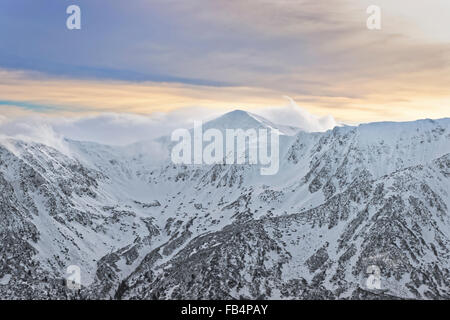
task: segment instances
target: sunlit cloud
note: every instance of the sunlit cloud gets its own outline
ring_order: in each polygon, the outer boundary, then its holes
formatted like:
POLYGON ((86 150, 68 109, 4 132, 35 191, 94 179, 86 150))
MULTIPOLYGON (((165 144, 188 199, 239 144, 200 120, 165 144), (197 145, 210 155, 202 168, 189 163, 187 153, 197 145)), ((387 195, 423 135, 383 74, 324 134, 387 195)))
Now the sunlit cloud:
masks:
POLYGON ((0 17, 0 23, 8 24, 8 28, 0 28, 0 90, 0 108, 4 117, 36 112, 48 116, 83 116, 107 112, 149 114, 189 108, 203 108, 223 112, 233 109, 283 108, 286 103, 282 96, 292 97, 301 108, 319 117, 333 116, 339 122, 352 123, 389 120, 412 120, 420 118, 438 118, 450 116, 450 31, 446 13, 450 6, 447 0, 433 0, 428 5, 417 1, 377 1, 382 10, 382 30, 371 31, 366 28, 366 9, 373 1, 335 0, 320 2, 309 0, 248 0, 210 1, 206 0, 176 1, 156 0, 152 1, 136 0, 132 6, 122 1, 112 0, 105 7, 91 1, 79 0, 86 20, 80 33, 71 33, 57 26, 61 17, 54 17, 64 4, 51 2, 51 11, 35 5, 32 16, 15 4, 24 0, 6 0, 0 4, 10 11, 8 16, 0 17))

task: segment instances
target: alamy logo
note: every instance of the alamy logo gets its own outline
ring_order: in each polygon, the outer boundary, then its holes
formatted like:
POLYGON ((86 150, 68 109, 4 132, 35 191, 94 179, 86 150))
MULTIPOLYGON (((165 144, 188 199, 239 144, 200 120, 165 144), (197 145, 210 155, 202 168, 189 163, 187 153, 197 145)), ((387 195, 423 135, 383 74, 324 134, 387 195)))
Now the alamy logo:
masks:
POLYGON ((366 285, 368 289, 372 289, 372 290, 376 289, 380 290, 381 288, 381 271, 379 267, 375 265, 369 265, 366 271, 369 276, 366 282, 366 285))
POLYGON ((67 267, 66 274, 66 284, 68 289, 73 290, 80 290, 81 288, 81 269, 79 266, 75 265, 71 265, 67 267))
POLYGON ((367 19, 366 24, 368 29, 371 30, 381 30, 381 10, 380 6, 372 5, 367 8, 366 13, 370 15, 367 19))
POLYGON ((279 135, 277 131, 272 129, 249 129, 244 131, 243 129, 225 129, 225 140, 222 130, 211 128, 203 132, 203 127, 202 122, 194 121, 193 138, 192 135, 192 130, 182 129, 178 129, 173 132, 171 136, 171 140, 178 143, 172 148, 171 155, 171 159, 174 164, 194 164, 199 165, 204 164, 208 165, 219 164, 245 164, 260 165, 260 175, 275 175, 279 169, 279 135), (203 144, 204 142, 208 143, 204 148, 203 144))
POLYGON ((67 19, 66 22, 67 29, 72 30, 80 30, 81 28, 81 10, 79 6, 75 5, 71 5, 66 9, 66 13, 70 15, 67 19))

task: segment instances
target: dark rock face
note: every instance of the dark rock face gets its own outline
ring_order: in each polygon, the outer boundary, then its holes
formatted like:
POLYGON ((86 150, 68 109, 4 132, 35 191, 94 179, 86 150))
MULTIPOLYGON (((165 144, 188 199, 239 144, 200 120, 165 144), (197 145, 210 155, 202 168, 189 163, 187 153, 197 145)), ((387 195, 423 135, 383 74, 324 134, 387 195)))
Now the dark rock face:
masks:
POLYGON ((261 178, 254 167, 247 165, 180 166, 168 164, 149 167, 141 154, 124 155, 123 151, 105 146, 68 142, 69 153, 40 144, 11 141, 0 149, 0 299, 347 299, 450 299, 450 138, 448 122, 425 122, 420 124, 384 125, 378 138, 373 132, 379 127, 338 128, 324 133, 301 133, 286 140, 280 159, 279 177, 261 178), (82 286, 80 290, 69 290, 64 282, 68 265, 80 266, 82 286), (379 277, 379 287, 371 287, 368 278, 379 277))

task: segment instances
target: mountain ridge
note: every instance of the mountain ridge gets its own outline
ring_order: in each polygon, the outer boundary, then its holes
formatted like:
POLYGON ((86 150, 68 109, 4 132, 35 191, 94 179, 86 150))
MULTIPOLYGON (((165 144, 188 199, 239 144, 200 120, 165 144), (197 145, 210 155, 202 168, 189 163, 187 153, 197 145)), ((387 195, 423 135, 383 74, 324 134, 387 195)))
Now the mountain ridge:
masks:
POLYGON ((239 299, 332 299, 339 298, 372 299, 377 297, 430 299, 450 297, 450 222, 448 214, 450 203, 450 119, 402 123, 382 123, 352 127, 340 127, 324 132, 310 133, 301 131, 284 139, 280 146, 280 171, 276 176, 262 177, 254 165, 175 165, 169 162, 152 162, 152 150, 108 146, 65 140, 70 155, 44 144, 15 140, 0 144, 0 177, 2 192, 0 199, 0 235, 3 243, 0 269, 0 298, 120 299, 239 299), (82 291, 73 293, 63 285, 67 265, 79 265, 82 271, 82 291), (373 265, 380 267, 383 292, 375 294, 366 287, 367 267, 373 265))

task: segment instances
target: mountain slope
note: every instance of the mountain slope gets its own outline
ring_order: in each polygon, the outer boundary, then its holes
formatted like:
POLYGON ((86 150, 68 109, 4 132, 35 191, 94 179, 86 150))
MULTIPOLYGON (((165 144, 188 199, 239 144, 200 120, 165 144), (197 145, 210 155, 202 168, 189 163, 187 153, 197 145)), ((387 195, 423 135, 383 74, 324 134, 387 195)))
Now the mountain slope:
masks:
POLYGON ((450 222, 448 212, 450 198, 450 119, 426 120, 404 123, 376 123, 350 127, 339 127, 323 133, 304 133, 294 128, 279 126, 263 118, 236 110, 206 124, 204 128, 231 129, 274 128, 283 134, 280 138, 280 170, 275 176, 261 176, 257 165, 173 165, 169 159, 170 141, 169 137, 122 147, 114 147, 91 143, 66 140, 64 151, 41 144, 10 139, 2 142, 0 148, 0 205, 1 211, 0 234, 3 244, 0 265, 0 298, 45 298, 197 299, 262 298, 266 299, 355 298, 450 298, 450 222), (69 264, 81 267, 83 288, 79 293, 66 289, 63 281, 69 264), (369 266, 379 267, 381 274, 381 291, 367 288, 369 266))

